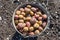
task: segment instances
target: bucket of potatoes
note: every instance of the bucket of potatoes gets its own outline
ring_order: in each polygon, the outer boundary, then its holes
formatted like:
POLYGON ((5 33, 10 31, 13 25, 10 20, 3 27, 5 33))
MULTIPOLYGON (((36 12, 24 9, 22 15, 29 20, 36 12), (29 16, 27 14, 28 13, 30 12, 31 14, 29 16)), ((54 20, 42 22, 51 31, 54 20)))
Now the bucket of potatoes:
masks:
POLYGON ((14 27, 18 33, 24 37, 34 37, 39 35, 42 34, 42 31, 43 33, 48 26, 49 24, 49 12, 40 4, 41 5, 37 4, 29 3, 27 4, 22 4, 18 6, 15 10, 13 14, 13 23, 14 27))

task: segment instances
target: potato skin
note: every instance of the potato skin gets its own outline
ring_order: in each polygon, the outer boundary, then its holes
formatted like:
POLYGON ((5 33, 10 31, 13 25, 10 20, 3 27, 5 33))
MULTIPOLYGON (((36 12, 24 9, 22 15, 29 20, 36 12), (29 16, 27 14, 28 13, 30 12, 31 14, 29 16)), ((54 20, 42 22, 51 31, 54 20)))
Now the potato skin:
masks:
POLYGON ((23 25, 23 23, 18 23, 18 28, 22 28, 26 25, 23 25))
POLYGON ((31 26, 30 22, 26 22, 26 26, 29 27, 31 26))
POLYGON ((28 27, 24 27, 23 29, 26 33, 28 31, 28 27))
POLYGON ((14 19, 18 19, 19 17, 20 16, 16 15, 15 14, 14 19))
POLYGON ((40 25, 39 30, 40 31, 44 30, 43 29, 40 25))
POLYGON ((35 23, 34 26, 34 28, 39 28, 39 24, 37 23, 35 23))
POLYGON ((24 23, 24 20, 20 19, 19 22, 20 23, 24 23))
POLYGON ((21 15, 25 16, 27 14, 25 12, 21 12, 21 15))
POLYGON ((30 32, 29 35, 32 36, 34 35, 34 32, 30 32))
POLYGON ((19 15, 19 18, 22 19, 23 19, 24 16, 23 15, 19 15))
POLYGON ((37 31, 36 29, 35 34, 39 34, 40 33, 38 29, 37 31))
POLYGON ((26 17, 25 20, 29 20, 27 21, 31 20, 31 17, 26 17))
POLYGON ((45 27, 47 23, 45 22, 43 22, 42 26, 43 24, 43 27, 45 27))
POLYGON ((34 27, 29 27, 29 31, 33 31, 34 29, 34 27))
POLYGON ((17 10, 16 13, 16 15, 20 15, 21 11, 17 10))
POLYGON ((24 9, 22 8, 20 8, 20 11, 24 12, 24 9))
POLYGON ((32 17, 30 21, 31 25, 32 24, 36 23, 36 18, 32 17))
POLYGON ((16 23, 14 24, 18 24, 18 20, 13 21, 16 23))
POLYGON ((25 12, 27 13, 31 11, 29 8, 25 7, 25 12))
POLYGON ((48 17, 46 16, 48 15, 44 14, 41 16, 45 19, 48 17))
POLYGON ((27 8, 31 8, 31 5, 27 5, 27 8))
POLYGON ((37 9, 34 7, 33 7, 30 9, 34 12, 36 12, 37 9))
POLYGON ((42 17, 39 17, 38 20, 42 20, 42 17))

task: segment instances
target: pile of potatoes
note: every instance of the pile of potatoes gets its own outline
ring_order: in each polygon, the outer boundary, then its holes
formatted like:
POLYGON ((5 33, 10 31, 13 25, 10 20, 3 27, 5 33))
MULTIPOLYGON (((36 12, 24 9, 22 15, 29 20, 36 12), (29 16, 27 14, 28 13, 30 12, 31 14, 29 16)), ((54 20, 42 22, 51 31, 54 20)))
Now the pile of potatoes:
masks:
POLYGON ((39 34, 42 30, 43 32, 43 30, 47 24, 47 16, 44 12, 43 14, 40 9, 32 6, 30 5, 26 5, 26 7, 22 8, 18 8, 20 9, 16 10, 14 17, 14 19, 15 25, 18 31, 23 34, 30 35, 32 36, 33 35, 39 34))

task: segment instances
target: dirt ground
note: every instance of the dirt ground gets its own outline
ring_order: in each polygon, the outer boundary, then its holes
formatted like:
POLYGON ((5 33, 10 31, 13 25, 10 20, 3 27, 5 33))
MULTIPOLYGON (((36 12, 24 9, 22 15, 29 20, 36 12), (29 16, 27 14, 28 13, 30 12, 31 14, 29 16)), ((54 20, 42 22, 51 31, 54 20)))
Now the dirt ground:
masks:
MULTIPOLYGON (((12 15, 17 6, 21 3, 23 3, 27 1, 25 0, 24 1, 22 0, 18 1, 20 0, 17 1, 13 0, 0 0, 0 40, 8 40, 10 36, 14 34, 16 32, 13 26, 12 21, 12 15)), ((60 40, 60 0, 39 0, 41 1, 37 0, 38 1, 42 3, 47 10, 48 8, 48 10, 50 13, 51 17, 50 21, 50 25, 44 32, 44 33, 39 36, 37 40, 60 40)), ((33 1, 35 0, 29 0, 29 2, 33 1)))

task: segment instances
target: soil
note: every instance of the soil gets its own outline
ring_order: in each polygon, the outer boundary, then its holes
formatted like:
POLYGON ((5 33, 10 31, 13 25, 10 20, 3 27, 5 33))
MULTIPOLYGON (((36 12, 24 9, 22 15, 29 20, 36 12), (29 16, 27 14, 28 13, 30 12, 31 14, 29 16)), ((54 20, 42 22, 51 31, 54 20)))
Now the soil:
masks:
MULTIPOLYGON (((39 0, 41 1, 37 0, 38 2, 42 3, 45 8, 48 9, 49 13, 50 11, 50 24, 48 28, 39 36, 37 40, 60 40, 60 0, 39 0)), ((14 34, 16 31, 13 26, 12 21, 12 16, 14 11, 19 4, 27 2, 26 0, 22 1, 24 0, 19 0, 21 1, 17 0, 19 1, 13 0, 0 0, 0 40, 8 40, 10 36, 14 34)), ((28 0, 30 2, 35 0, 28 0)))

